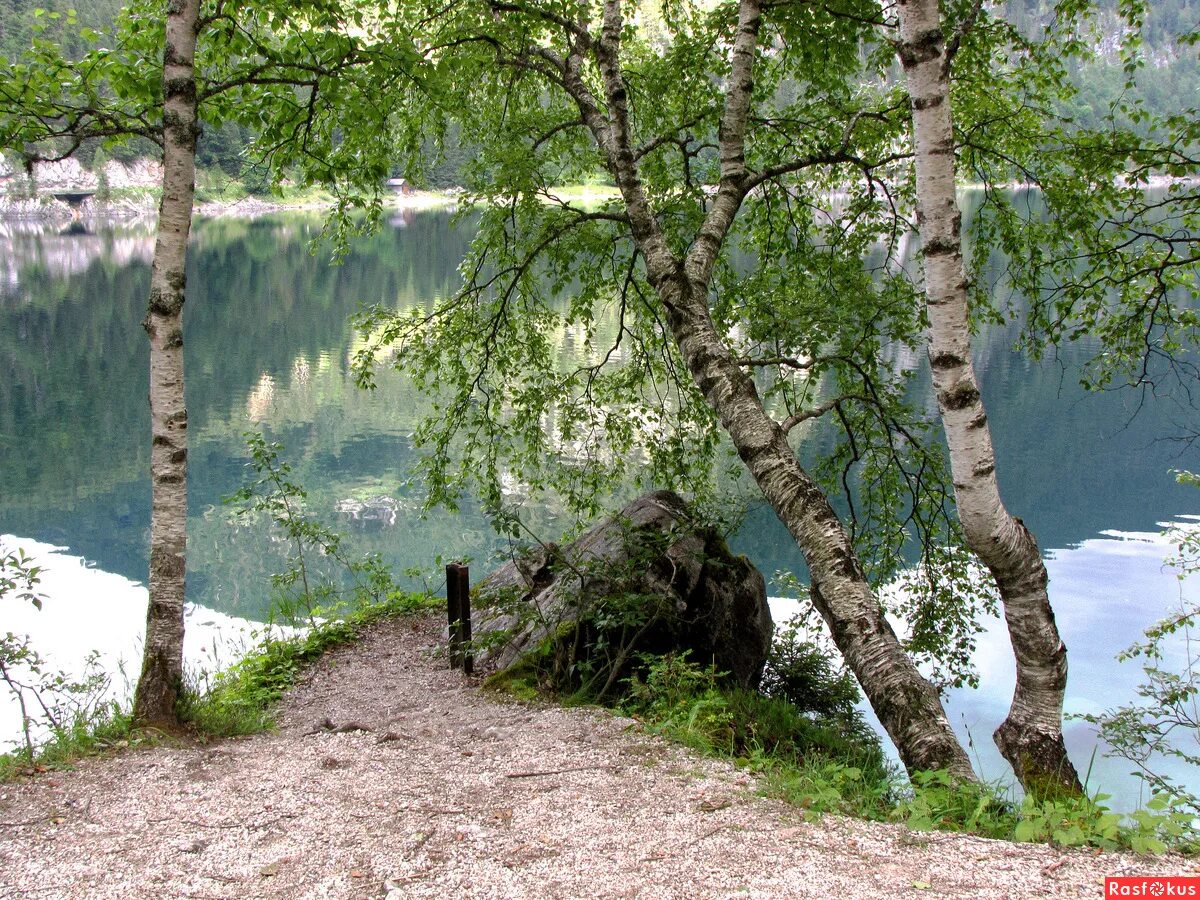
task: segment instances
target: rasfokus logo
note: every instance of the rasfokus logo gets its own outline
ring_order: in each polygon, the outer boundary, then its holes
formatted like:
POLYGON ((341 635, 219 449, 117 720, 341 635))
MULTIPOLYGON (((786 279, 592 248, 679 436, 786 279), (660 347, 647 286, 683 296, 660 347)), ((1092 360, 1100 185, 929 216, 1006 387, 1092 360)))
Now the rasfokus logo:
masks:
POLYGON ((1136 877, 1105 877, 1105 898, 1112 898, 1174 898, 1200 898, 1200 877, 1190 876, 1175 876, 1149 877, 1140 876, 1136 877))

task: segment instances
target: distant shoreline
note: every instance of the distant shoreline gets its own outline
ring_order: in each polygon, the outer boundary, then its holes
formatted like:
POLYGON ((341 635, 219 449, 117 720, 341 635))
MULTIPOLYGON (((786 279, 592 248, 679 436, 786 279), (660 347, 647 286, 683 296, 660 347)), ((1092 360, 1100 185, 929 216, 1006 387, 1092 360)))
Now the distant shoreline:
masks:
MULTIPOLYGON (((0 194, 0 221, 17 221, 67 224, 78 219, 85 221, 116 222, 153 218, 157 215, 158 197, 153 188, 143 188, 140 193, 120 196, 106 203, 86 202, 78 213, 68 204, 48 196, 28 200, 12 201, 0 194)), ((194 204, 193 213, 196 218, 251 218, 284 212, 329 210, 337 202, 329 196, 305 196, 290 198, 248 195, 234 200, 208 200, 194 204)), ((384 210, 415 211, 455 209, 460 203, 459 192, 416 190, 386 197, 384 210)), ((568 185, 552 189, 553 197, 562 202, 592 203, 618 196, 614 188, 594 185, 568 185)), ((1160 190, 1171 187, 1200 185, 1200 176, 1186 177, 1154 175, 1142 181, 1121 183, 1122 187, 1139 187, 1144 190, 1160 190)), ((1037 184, 1012 182, 1001 186, 1004 190, 1017 191, 1041 190, 1037 184)), ((964 182, 958 186, 961 191, 979 190, 986 186, 973 182, 964 182)))
MULTIPOLYGON (((149 192, 142 197, 124 197, 108 203, 85 203, 78 215, 67 203, 45 197, 34 200, 10 201, 0 198, 0 220, 68 224, 78 218, 84 221, 109 221, 118 222, 157 216, 158 198, 149 192)), ((234 200, 205 201, 193 205, 193 215, 198 218, 250 218, 282 212, 330 209, 335 201, 325 198, 298 198, 294 199, 248 196, 234 200)), ((390 198, 384 204, 384 209, 409 210, 449 209, 457 205, 457 198, 451 193, 430 191, 416 191, 390 198)))

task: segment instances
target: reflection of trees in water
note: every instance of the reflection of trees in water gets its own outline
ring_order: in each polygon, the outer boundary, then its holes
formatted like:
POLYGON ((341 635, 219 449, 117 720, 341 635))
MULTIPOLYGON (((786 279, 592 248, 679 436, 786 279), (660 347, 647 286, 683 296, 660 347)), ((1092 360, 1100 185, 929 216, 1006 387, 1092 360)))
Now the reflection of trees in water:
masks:
MULTIPOLYGON (((111 263, 102 246, 94 263, 59 276, 42 269, 22 282, 20 300, 0 304, 0 389, 0 495, 4 510, 44 506, 70 507, 79 500, 143 475, 146 450, 139 436, 148 424, 145 398, 147 389, 145 339, 139 325, 149 285, 144 265, 111 263)), ((20 263, 45 257, 40 254, 17 255, 20 263)), ((137 239, 115 245, 128 250, 137 239)))
MULTIPOLYGON (((398 575, 416 567, 436 586, 442 580, 434 559, 472 559, 481 566, 493 554, 503 555, 508 543, 497 537, 485 516, 468 497, 455 514, 442 510, 426 518, 422 514, 423 491, 405 480, 414 452, 407 438, 391 435, 358 436, 342 444, 338 456, 303 445, 304 428, 292 428, 271 437, 282 440, 286 448, 280 458, 294 465, 293 478, 307 489, 302 512, 344 534, 347 555, 378 554, 398 575)), ((291 546, 283 533, 264 520, 244 520, 227 507, 211 503, 189 522, 189 564, 196 577, 189 576, 189 595, 196 602, 255 619, 266 615, 270 601, 269 573, 286 571, 291 546)), ((528 524, 539 534, 556 535, 564 528, 551 509, 540 505, 528 511, 528 524)), ((425 585, 421 576, 401 577, 402 583, 415 588, 425 585)), ((327 576, 339 577, 337 566, 329 566, 327 576)))
MULTIPOLYGON (((419 417, 439 398, 419 392, 397 373, 381 372, 379 390, 369 394, 354 387, 348 367, 361 342, 347 321, 363 302, 426 309, 458 285, 456 269, 470 234, 454 230, 446 214, 421 212, 402 230, 388 230, 360 244, 340 268, 308 248, 320 231, 320 216, 291 215, 260 220, 213 219, 197 223, 187 309, 192 498, 197 510, 217 510, 191 519, 193 597, 231 609, 255 610, 267 591, 263 573, 279 563, 268 540, 223 533, 221 500, 244 480, 244 431, 256 422, 283 442, 318 516, 401 567, 430 564, 435 555, 485 554, 496 544, 478 511, 418 519, 419 487, 404 482, 413 451, 407 442, 419 417), (380 497, 396 502, 395 520, 383 515, 380 497)), ((145 338, 142 331, 151 237, 139 224, 81 238, 58 238, 41 223, 0 223, 0 529, 59 542, 130 578, 144 578, 144 529, 148 520, 145 338), (9 271, 17 273, 16 294, 4 287, 9 271)), ((1156 518, 1196 510, 1166 473, 1171 468, 1200 468, 1200 446, 1179 458, 1177 447, 1151 441, 1171 431, 1170 410, 1151 404, 1128 429, 1130 394, 1084 397, 1054 360, 1038 365, 1011 351, 1016 325, 983 328, 979 354, 1002 467, 1002 488, 1047 546, 1064 547, 1110 527, 1153 531, 1156 518)), ((587 329, 562 325, 551 333, 563 371, 601 360, 616 340, 616 307, 587 329)), ((793 546, 769 515, 747 527, 747 549, 766 572, 799 566, 780 549, 793 546)), ((914 371, 914 392, 928 392, 923 348, 891 347, 884 362, 895 371, 914 371)), ((817 424, 796 432, 807 458, 826 454, 831 436, 817 424)), ((526 508, 541 536, 555 535, 565 524, 531 501, 526 508)), ((529 489, 509 474, 506 495, 515 504, 529 489)), ((558 441, 562 454, 593 452, 558 441)), ((1074 347, 1062 355, 1068 366, 1079 356, 1074 347)), ((557 425, 549 417, 543 424, 553 438, 557 425)))
POLYGON ((148 223, 114 225, 107 223, 90 223, 87 233, 63 235, 59 223, 0 220, 0 301, 22 300, 27 302, 36 290, 30 281, 46 278, 65 279, 84 274, 94 264, 99 262, 118 268, 136 264, 148 265, 153 253, 154 232, 148 223))
MULTIPOLYGON (((144 576, 144 563, 130 566, 132 547, 138 556, 149 508, 140 488, 149 438, 145 406, 147 365, 141 324, 148 285, 146 261, 153 249, 150 233, 120 226, 85 238, 60 238, 42 223, 0 222, 0 259, 16 276, 17 290, 0 303, 0 471, 0 528, 73 544, 81 533, 88 546, 75 549, 134 578, 144 576), (89 523, 72 520, 84 513, 89 523)), ((280 223, 213 220, 198 225, 189 280, 189 401, 193 433, 200 436, 191 453, 193 495, 199 504, 215 503, 239 484, 247 398, 264 375, 289 389, 318 388, 283 405, 301 421, 339 420, 338 407, 370 402, 345 379, 350 316, 362 301, 393 303, 422 291, 430 297, 450 290, 464 243, 442 215, 401 235, 389 231, 359 245, 340 269, 311 254, 306 243, 320 231, 318 217, 292 216, 280 223), (323 371, 336 376, 337 385, 318 377, 323 371)), ((393 404, 384 404, 382 414, 403 421, 393 404)), ((357 419, 335 431, 344 440, 357 419)), ((386 419, 373 422, 372 430, 389 427, 386 419)))

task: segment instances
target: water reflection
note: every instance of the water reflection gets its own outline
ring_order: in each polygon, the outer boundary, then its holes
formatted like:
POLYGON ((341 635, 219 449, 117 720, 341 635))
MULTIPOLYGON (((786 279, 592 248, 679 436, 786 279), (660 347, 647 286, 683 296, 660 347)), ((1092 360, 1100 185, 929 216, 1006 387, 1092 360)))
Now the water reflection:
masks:
POLYGON ((64 233, 57 227, 34 221, 0 220, 0 300, 29 300, 34 292, 34 286, 22 283, 45 277, 64 279, 85 273, 93 264, 101 262, 109 266, 124 267, 132 264, 149 265, 153 257, 154 235, 153 223, 141 222, 115 226, 109 223, 94 222, 88 230, 64 233))
MULTIPOLYGON (((354 388, 348 365, 361 344, 347 320, 363 302, 422 309, 454 290, 468 237, 440 213, 418 213, 358 246, 340 268, 308 248, 322 226, 316 215, 201 221, 195 230, 186 312, 190 452, 189 600, 221 614, 252 619, 265 615, 268 574, 284 566, 285 551, 267 530, 236 519, 222 501, 246 479, 243 431, 257 426, 284 443, 313 514, 349 532, 354 549, 380 553, 394 568, 431 568, 435 557, 471 556, 481 563, 500 544, 469 499, 458 514, 420 515, 421 486, 409 480, 412 431, 431 398, 386 372, 374 394, 354 388)), ((117 225, 85 236, 61 238, 31 223, 0 223, 0 532, 57 546, 130 583, 144 580, 149 522, 147 360, 142 320, 154 236, 146 224, 117 225)), ((1118 674, 1111 657, 1179 596, 1176 582, 1160 572, 1164 547, 1153 538, 1162 520, 1200 511, 1198 492, 1175 485, 1171 468, 1200 469, 1200 449, 1156 441, 1176 432, 1176 407, 1151 403, 1130 423, 1134 398, 1118 393, 1087 395, 1075 386, 1072 356, 1036 365, 1011 350, 1014 329, 987 326, 976 346, 1007 501, 1051 552, 1052 595, 1072 654, 1071 708, 1086 711, 1133 687, 1136 667, 1118 674), (1113 529, 1136 538, 1104 536, 1113 529)), ((1011 661, 1003 632, 995 630, 980 649, 985 688, 953 700, 983 754, 1010 698, 1011 661)), ((753 505, 733 544, 769 576, 776 571, 804 572, 797 548, 768 508, 753 505)), ((616 333, 616 322, 600 319, 591 343, 578 327, 562 327, 553 336, 563 366, 595 362, 616 333)), ((922 354, 898 346, 888 360, 895 371, 914 372, 914 390, 929 392, 922 354)), ((98 593, 93 603, 119 623, 144 601, 98 593)), ((529 509, 535 529, 552 536, 561 528, 555 509, 529 509)), ((826 437, 815 427, 806 434, 802 451, 810 460, 824 453, 826 437)), ((525 487, 509 475, 505 492, 516 498, 525 487)), ((1085 731, 1072 725, 1071 741, 1087 742, 1085 731)), ((1085 769, 1088 751, 1073 743, 1085 769)))
MULTIPOLYGON (((98 653, 100 667, 111 675, 107 692, 96 699, 128 699, 139 668, 145 625, 147 591, 141 583, 97 568, 87 560, 57 547, 22 536, 0 534, 0 552, 10 552, 20 547, 32 558, 31 563, 44 569, 38 589, 47 597, 40 611, 29 604, 11 603, 4 608, 3 630, 30 637, 32 647, 44 656, 46 674, 63 671, 75 678, 83 674, 83 662, 92 651, 98 653)), ((191 677, 203 678, 230 664, 257 641, 260 624, 188 602, 185 611, 185 667, 191 677)), ((0 753, 14 746, 20 733, 20 708, 7 690, 0 694, 0 753)), ((46 735, 34 732, 34 740, 46 735)))

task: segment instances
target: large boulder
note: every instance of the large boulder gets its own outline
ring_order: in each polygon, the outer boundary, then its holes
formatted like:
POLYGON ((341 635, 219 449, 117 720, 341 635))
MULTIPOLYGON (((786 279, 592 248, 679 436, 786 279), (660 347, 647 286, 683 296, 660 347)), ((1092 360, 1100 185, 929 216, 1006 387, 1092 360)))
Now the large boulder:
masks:
POLYGON ((502 566, 478 584, 475 594, 480 616, 475 629, 478 662, 501 670, 535 654, 550 663, 560 682, 574 678, 574 687, 590 686, 595 693, 606 693, 641 654, 691 651, 690 659, 704 665, 712 664, 739 686, 757 687, 774 633, 762 575, 746 558, 732 555, 724 539, 713 529, 694 525, 686 502, 672 491, 657 491, 643 495, 566 546, 545 545, 502 566))

